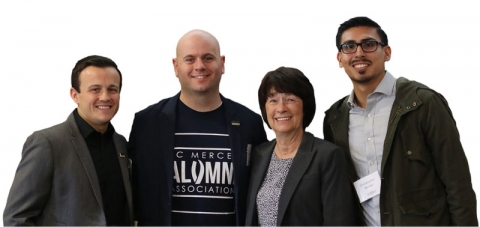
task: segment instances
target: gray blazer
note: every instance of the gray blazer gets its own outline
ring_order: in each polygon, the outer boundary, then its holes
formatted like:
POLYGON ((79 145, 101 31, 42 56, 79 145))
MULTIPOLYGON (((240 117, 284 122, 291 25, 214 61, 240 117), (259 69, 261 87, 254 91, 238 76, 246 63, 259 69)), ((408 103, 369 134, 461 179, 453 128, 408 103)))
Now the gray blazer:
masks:
MULTIPOLYGON (((278 203, 277 226, 293 225, 298 226, 317 226, 326 225, 331 226, 335 225, 352 226, 360 224, 360 220, 357 202, 355 198, 354 189, 347 175, 347 159, 340 148, 331 143, 315 137, 311 133, 305 132, 284 183, 278 203)), ((252 174, 247 198, 246 226, 259 225, 258 220, 256 201, 257 194, 267 172, 276 140, 272 140, 257 147, 253 150, 252 165, 252 174)))
MULTIPOLYGON (((22 153, 22 158, 18 167, 8 198, 3 218, 4 226, 21 225, 44 225, 53 226, 58 225, 79 226, 106 225, 106 221, 102 201, 100 188, 95 168, 85 141, 79 130, 72 112, 65 122, 43 130, 34 132, 25 142, 22 153)), ((127 143, 125 138, 115 132, 113 138, 123 177, 129 212, 125 214, 133 225, 133 212, 130 180, 128 166, 129 160, 127 156, 127 143)))

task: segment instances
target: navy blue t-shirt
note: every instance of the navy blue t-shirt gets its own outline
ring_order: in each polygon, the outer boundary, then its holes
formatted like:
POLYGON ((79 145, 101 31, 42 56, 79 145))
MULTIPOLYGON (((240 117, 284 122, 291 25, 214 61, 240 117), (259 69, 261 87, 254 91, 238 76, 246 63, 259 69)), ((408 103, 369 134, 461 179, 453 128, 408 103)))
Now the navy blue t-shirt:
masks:
POLYGON ((174 155, 174 168, 172 202, 172 225, 181 226, 206 225, 214 225, 231 226, 236 224, 235 219, 234 180, 232 156, 224 109, 222 105, 218 108, 209 112, 198 112, 191 109, 179 100, 177 109, 174 155))

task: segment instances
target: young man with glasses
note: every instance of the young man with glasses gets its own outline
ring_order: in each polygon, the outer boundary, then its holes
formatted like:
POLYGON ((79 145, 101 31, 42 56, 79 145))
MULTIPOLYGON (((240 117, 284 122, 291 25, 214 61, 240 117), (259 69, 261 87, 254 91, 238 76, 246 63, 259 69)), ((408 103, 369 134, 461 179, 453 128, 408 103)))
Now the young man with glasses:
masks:
POLYGON ((422 84, 402 77, 396 78, 385 70, 385 62, 391 59, 391 51, 386 34, 377 23, 366 17, 355 17, 340 25, 336 38, 336 44, 338 49, 337 60, 354 84, 352 93, 333 104, 326 114, 324 121, 324 135, 326 140, 333 142, 345 150, 349 159, 349 174, 354 184, 362 208, 366 224, 371 226, 412 225, 478 225, 476 210, 476 198, 472 186, 468 163, 459 138, 459 133, 450 108, 442 95, 422 84))

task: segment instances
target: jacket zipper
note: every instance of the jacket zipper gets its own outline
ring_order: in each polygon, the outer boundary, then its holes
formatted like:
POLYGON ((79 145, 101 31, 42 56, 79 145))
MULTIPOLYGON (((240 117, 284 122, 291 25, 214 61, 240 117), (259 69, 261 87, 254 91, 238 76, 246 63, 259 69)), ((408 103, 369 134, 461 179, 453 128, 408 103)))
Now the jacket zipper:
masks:
POLYGON ((395 113, 395 114, 392 119, 389 123, 387 128, 390 128, 390 126, 396 118, 400 111, 401 107, 398 107, 398 108, 395 113))

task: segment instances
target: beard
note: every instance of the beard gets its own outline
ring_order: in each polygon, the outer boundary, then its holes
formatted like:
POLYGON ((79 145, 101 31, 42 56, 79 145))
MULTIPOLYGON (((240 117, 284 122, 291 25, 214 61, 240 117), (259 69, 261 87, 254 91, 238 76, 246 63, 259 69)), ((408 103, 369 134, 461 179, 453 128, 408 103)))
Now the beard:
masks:
POLYGON ((360 71, 357 73, 361 75, 359 76, 349 76, 352 81, 359 84, 364 84, 368 83, 373 80, 374 76, 372 75, 366 75, 366 70, 362 71, 360 71))

